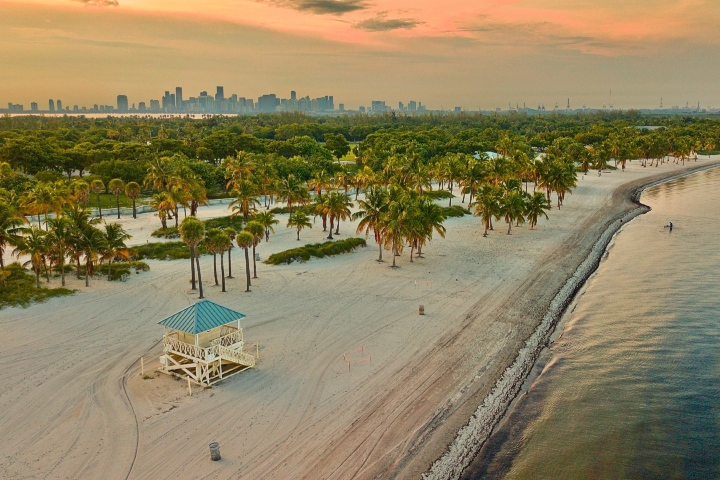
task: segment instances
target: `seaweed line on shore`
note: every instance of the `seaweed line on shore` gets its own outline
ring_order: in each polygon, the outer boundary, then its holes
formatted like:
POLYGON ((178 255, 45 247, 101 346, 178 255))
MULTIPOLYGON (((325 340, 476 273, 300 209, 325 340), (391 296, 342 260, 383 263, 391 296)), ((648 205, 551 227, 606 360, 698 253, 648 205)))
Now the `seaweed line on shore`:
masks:
POLYGON ((648 188, 709 169, 719 167, 719 164, 712 164, 649 182, 632 190, 628 199, 637 206, 622 216, 610 222, 593 246, 589 254, 567 280, 552 299, 543 318, 518 353, 514 361, 502 374, 491 391, 476 410, 466 425, 459 430, 453 442, 443 455, 433 463, 429 470, 421 476, 425 480, 434 480, 457 479, 472 461, 490 436, 497 424, 502 420, 511 404, 520 392, 523 384, 531 372, 543 349, 549 345, 550 339, 567 308, 572 302, 578 292, 597 269, 612 239, 627 222, 642 214, 649 212, 652 208, 640 202, 640 196, 648 188))

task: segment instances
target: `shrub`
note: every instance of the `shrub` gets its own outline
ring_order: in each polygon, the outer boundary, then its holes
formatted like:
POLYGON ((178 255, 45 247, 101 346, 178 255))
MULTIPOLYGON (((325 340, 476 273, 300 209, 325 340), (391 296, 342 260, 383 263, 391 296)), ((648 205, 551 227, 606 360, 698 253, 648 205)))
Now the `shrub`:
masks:
POLYGON ((26 307, 33 303, 40 303, 50 298, 55 297, 73 294, 75 290, 63 288, 56 288, 36 287, 35 275, 22 268, 17 262, 6 266, 3 277, 0 281, 0 309, 12 306, 19 306, 26 307))
POLYGON ((95 267, 95 276, 100 277, 102 276, 107 277, 109 269, 111 272, 111 280, 115 281, 120 280, 125 276, 130 275, 132 268, 137 275, 142 271, 149 271, 150 267, 147 263, 140 261, 132 261, 130 262, 122 262, 112 263, 112 267, 109 263, 104 263, 95 267))
POLYGON ((175 238, 179 238, 178 228, 174 227, 170 227, 166 228, 161 228, 156 230, 151 233, 151 236, 161 238, 166 238, 170 239, 175 238))
MULTIPOLYGON (((133 252, 132 259, 137 260, 148 259, 167 260, 190 259, 190 249, 183 241, 176 241, 174 242, 165 242, 149 243, 133 247, 133 252)), ((208 253, 203 243, 198 244, 198 252, 202 255, 208 253)))
POLYGON ((456 205, 449 207, 442 207, 443 213, 447 218, 463 217, 463 216, 472 214, 469 210, 460 206, 456 205))
MULTIPOLYGON (((292 207, 294 212, 302 212, 308 215, 313 215, 313 209, 311 205, 305 206, 300 205, 296 205, 292 207)), ((277 215, 280 214, 289 214, 290 212, 289 208, 286 206, 284 207, 276 207, 271 209, 270 212, 277 215)))
POLYGON ((424 191, 423 194, 425 196, 435 200, 441 199, 445 199, 454 198, 454 196, 450 191, 444 190, 432 190, 424 191))
POLYGON ((220 217, 209 219, 204 221, 206 230, 212 228, 216 228, 223 229, 229 227, 231 227, 237 231, 242 230, 244 222, 243 216, 237 216, 232 219, 229 215, 224 217, 220 217))
POLYGON ((348 238, 337 241, 330 241, 319 244, 308 244, 304 246, 276 253, 269 256, 265 263, 274 265, 285 264, 289 264, 295 261, 302 262, 308 261, 312 258, 322 258, 326 256, 332 256, 352 252, 357 248, 366 246, 366 241, 362 238, 348 238))

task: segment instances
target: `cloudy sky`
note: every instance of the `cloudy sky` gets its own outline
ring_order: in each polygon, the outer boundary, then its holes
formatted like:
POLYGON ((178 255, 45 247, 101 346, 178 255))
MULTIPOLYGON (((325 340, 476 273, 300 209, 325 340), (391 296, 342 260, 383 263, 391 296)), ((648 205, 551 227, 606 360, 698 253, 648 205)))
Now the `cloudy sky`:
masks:
POLYGON ((226 93, 255 98, 267 92, 288 98, 290 89, 302 96, 335 95, 335 103, 345 103, 349 109, 381 99, 396 107, 398 101, 418 100, 433 108, 488 109, 526 103, 528 107, 561 105, 600 107, 608 102, 610 89, 615 108, 656 107, 663 96, 665 106, 690 104, 720 107, 720 28, 720 0, 27 0, 19 2, 0 1, 0 66, 0 101, 26 104, 36 100, 45 109, 49 98, 61 98, 65 105, 115 104, 116 94, 127 94, 131 103, 161 98, 163 91, 182 85, 185 98, 224 84, 226 93))

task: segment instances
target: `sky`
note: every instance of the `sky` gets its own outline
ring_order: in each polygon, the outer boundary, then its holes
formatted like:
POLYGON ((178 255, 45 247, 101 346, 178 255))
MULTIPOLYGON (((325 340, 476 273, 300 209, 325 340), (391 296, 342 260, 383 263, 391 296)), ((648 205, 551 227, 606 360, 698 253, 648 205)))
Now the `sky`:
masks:
POLYGON ((127 95, 131 104, 160 98, 165 91, 182 85, 185 99, 206 90, 213 95, 216 85, 224 85, 226 93, 251 98, 272 92, 285 99, 293 89, 301 96, 331 96, 351 109, 380 99, 397 108, 397 101, 419 100, 433 109, 460 107, 470 110, 544 105, 549 109, 560 106, 599 108, 612 102, 615 108, 656 108, 662 96, 665 107, 684 104, 720 107, 720 28, 720 0, 53 0, 27 0, 19 2, 0 0, 0 105, 37 101, 43 110, 49 98, 62 99, 64 105, 115 104, 118 93, 127 95))

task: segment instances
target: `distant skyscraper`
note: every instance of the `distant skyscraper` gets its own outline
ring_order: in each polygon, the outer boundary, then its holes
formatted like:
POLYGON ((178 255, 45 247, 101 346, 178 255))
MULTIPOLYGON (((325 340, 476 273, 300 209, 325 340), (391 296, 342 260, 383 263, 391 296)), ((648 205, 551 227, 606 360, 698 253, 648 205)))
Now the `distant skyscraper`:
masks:
POLYGON ((416 102, 411 100, 411 101, 408 102, 408 111, 416 111, 417 109, 417 104, 416 102))
POLYGON ((344 111, 345 109, 345 105, 341 103, 340 105, 339 103, 339 111, 344 111))
POLYGON ((55 103, 53 99, 50 99, 49 102, 49 111, 51 112, 55 112, 55 103))
POLYGON ((36 112, 38 111, 38 106, 37 102, 32 102, 31 105, 31 111, 36 112))
POLYGON ((117 98, 117 110, 120 112, 126 112, 129 110, 128 105, 128 99, 126 95, 118 95, 117 98))
POLYGON ((58 99, 56 102, 57 106, 57 111, 62 111, 63 109, 62 105, 62 101, 58 99))
POLYGON ((290 98, 291 101, 295 101, 297 100, 296 91, 292 91, 291 90, 290 95, 291 93, 290 98))
POLYGON ((217 86, 216 89, 217 87, 215 98, 216 101, 220 101, 224 100, 224 87, 222 86, 217 86))
POLYGON ((180 87, 176 87, 175 92, 175 107, 177 111, 182 111, 183 109, 183 97, 182 88, 180 87))
POLYGON ((265 113, 269 113, 274 112, 276 107, 280 104, 279 100, 275 94, 267 94, 258 98, 257 107, 259 111, 265 113))

